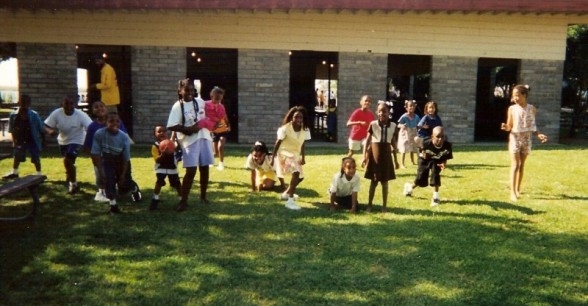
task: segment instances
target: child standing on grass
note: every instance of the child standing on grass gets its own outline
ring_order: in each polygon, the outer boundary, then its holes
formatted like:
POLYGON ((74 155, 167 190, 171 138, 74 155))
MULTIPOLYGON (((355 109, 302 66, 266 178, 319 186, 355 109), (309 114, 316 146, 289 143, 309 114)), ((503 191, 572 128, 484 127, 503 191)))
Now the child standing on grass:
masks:
MULTIPOLYGON (((260 141, 256 141, 247 158, 246 164, 246 168, 251 171, 251 185, 252 191, 270 190, 274 187, 277 176, 273 166, 271 164, 272 156, 264 142, 260 141)), ((283 179, 280 179, 281 185, 280 187, 284 187, 283 179)))
POLYGON ((277 176, 283 179, 285 174, 291 175, 291 180, 289 185, 285 192, 281 195, 281 199, 287 199, 286 208, 296 210, 301 209, 295 202, 295 191, 299 183, 303 180, 304 176, 302 167, 305 163, 305 157, 304 142, 311 139, 311 135, 306 123, 306 111, 304 107, 300 106, 295 106, 290 109, 283 119, 282 125, 277 131, 277 138, 272 155, 271 166, 276 165, 277 176), (274 163, 277 157, 277 164, 274 163))
POLYGON ((358 193, 360 189, 360 179, 356 172, 356 161, 351 157, 344 157, 342 160, 341 168, 340 172, 336 173, 333 178, 329 188, 330 200, 330 210, 333 211, 336 209, 341 208, 348 209, 352 214, 358 211, 358 193))
POLYGON ((165 127, 161 125, 154 126, 154 135, 156 140, 150 149, 155 162, 154 168, 156 176, 156 183, 154 189, 153 194, 149 208, 151 210, 157 210, 160 201, 159 196, 162 187, 166 185, 165 179, 167 176, 170 186, 176 190, 179 196, 181 196, 181 184, 177 169, 177 160, 174 152, 170 153, 160 150, 160 143, 164 140, 168 139, 167 131, 165 127))
POLYGON ((425 187, 428 185, 432 186, 434 189, 431 206, 436 206, 440 204, 439 188, 441 185, 441 179, 440 174, 442 170, 446 168, 447 160, 452 159, 452 144, 446 140, 446 139, 443 127, 438 126, 433 129, 431 138, 424 141, 422 154, 419 158, 419 162, 416 179, 415 179, 413 184, 407 182, 404 186, 404 196, 411 196, 414 188, 419 187, 425 187), (430 181, 429 178, 429 172, 430 174, 430 181))
POLYGON ((213 152, 215 157, 218 156, 219 160, 217 170, 221 171, 224 170, 224 149, 226 142, 226 138, 231 130, 225 108, 222 102, 225 92, 222 88, 215 86, 210 93, 210 100, 206 101, 205 108, 206 116, 216 124, 212 131, 213 135, 213 152))
POLYGON ((435 127, 443 125, 441 119, 438 115, 438 107, 436 102, 432 101, 427 102, 424 108, 424 115, 419 122, 417 126, 418 130, 417 132, 417 136, 415 139, 416 144, 419 149, 422 148, 423 142, 427 139, 431 137, 432 132, 435 127))
POLYGON ((501 124, 501 129, 505 131, 509 132, 509 153, 511 154, 510 187, 511 193, 510 197, 511 201, 516 201, 520 196, 520 186, 522 181, 526 159, 532 148, 532 134, 535 134, 541 143, 547 142, 547 136, 541 133, 537 130, 535 118, 536 116, 536 107, 527 103, 527 99, 530 89, 528 85, 516 85, 513 90, 511 100, 515 104, 510 106, 507 113, 507 122, 501 124))
POLYGON ((363 145, 365 148, 365 142, 367 138, 367 132, 370 122, 376 119, 370 108, 372 99, 367 94, 361 97, 359 104, 360 104, 360 108, 357 109, 352 113, 347 122, 347 127, 350 127, 350 132, 348 142, 348 156, 350 157, 354 155, 354 151, 360 150, 363 145))
POLYGON ((384 102, 378 103, 377 114, 378 119, 371 122, 368 129, 368 136, 364 151, 364 158, 362 164, 366 169, 364 177, 370 180, 369 195, 367 211, 371 211, 373 200, 378 183, 382 184, 382 191, 383 203, 382 212, 387 212, 388 181, 395 179, 395 173, 392 158, 393 145, 392 144, 396 123, 390 122, 389 113, 389 108, 384 102))
POLYGON ((127 179, 127 174, 130 157, 130 137, 119 129, 120 124, 120 120, 117 113, 112 112, 107 115, 106 123, 106 127, 100 129, 95 133, 91 151, 91 155, 94 166, 98 168, 100 174, 100 178, 106 188, 106 195, 109 200, 111 214, 119 214, 120 210, 116 202, 117 184, 119 188, 119 193, 123 190, 131 190, 130 186, 131 182, 127 179))
POLYGON ((398 121, 399 132, 397 146, 400 153, 402 153, 401 163, 401 167, 405 169, 405 159, 406 153, 410 153, 410 158, 413 165, 416 165, 414 158, 415 153, 417 153, 418 149, 416 145, 415 138, 417 134, 417 126, 421 118, 415 113, 416 105, 416 100, 406 100, 405 105, 406 113, 401 116, 398 121))
POLYGON ((26 151, 29 151, 31 161, 34 165, 38 175, 42 175, 41 170, 40 152, 42 149, 43 144, 42 142, 45 132, 43 121, 36 111, 30 109, 31 99, 29 95, 21 95, 18 102, 19 108, 11 113, 9 117, 9 121, 8 132, 12 134, 13 148, 13 168, 11 172, 2 177, 5 179, 13 179, 19 177, 18 171, 20 163, 26 161, 26 151))

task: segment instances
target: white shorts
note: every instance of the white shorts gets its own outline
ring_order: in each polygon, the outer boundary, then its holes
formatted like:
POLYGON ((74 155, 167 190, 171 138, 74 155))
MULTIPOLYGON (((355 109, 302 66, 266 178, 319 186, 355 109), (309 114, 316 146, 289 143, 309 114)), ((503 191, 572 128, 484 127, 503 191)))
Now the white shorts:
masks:
POLYGON ((362 140, 353 140, 349 138, 348 141, 348 146, 349 150, 356 151, 361 150, 361 148, 365 146, 367 139, 367 137, 362 140))
POLYGON ((182 163, 184 168, 187 168, 201 166, 209 166, 214 164, 214 159, 212 147, 212 141, 202 138, 197 140, 192 144, 182 149, 182 163))

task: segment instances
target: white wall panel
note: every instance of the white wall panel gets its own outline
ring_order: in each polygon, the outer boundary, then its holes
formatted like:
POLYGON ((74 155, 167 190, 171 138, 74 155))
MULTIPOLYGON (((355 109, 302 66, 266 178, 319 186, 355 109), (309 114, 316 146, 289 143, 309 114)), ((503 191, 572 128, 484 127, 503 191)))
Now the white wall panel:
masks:
POLYGON ((470 57, 492 57, 563 60, 565 56, 566 30, 569 23, 588 23, 588 16, 564 15, 504 14, 386 13, 376 13, 341 11, 309 12, 294 11, 290 12, 213 11, 53 11, 20 11, 0 10, 0 41, 22 42, 170 46, 211 47, 249 49, 271 49, 390 53, 463 56, 470 57))

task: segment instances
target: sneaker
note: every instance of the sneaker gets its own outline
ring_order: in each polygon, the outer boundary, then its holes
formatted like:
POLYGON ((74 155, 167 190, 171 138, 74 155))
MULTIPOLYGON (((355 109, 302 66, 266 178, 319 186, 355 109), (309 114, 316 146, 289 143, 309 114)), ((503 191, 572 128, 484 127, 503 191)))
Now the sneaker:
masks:
MULTIPOLYGON (((289 199, 289 195, 287 193, 283 193, 280 195, 280 199, 283 200, 287 200, 289 199)), ((293 195, 294 200, 298 200, 299 198, 300 197, 296 194, 293 195)))
POLYGON ((121 212, 118 206, 119 205, 111 205, 110 208, 109 213, 112 214, 119 214, 121 212))
POLYGON ((141 200, 142 199, 142 195, 138 186, 135 186, 135 191, 131 193, 132 200, 133 202, 137 202, 141 200))
POLYGON ((19 177, 19 175, 14 173, 10 173, 6 175, 1 178, 6 180, 10 179, 14 179, 19 177))
POLYGON ((440 203, 440 199, 436 198, 433 198, 430 205, 432 207, 438 206, 440 203))
POLYGON ((216 166, 217 170, 222 171, 224 170, 224 166, 223 163, 219 163, 219 164, 217 167, 216 166))
POLYGON ((95 196, 94 200, 100 202, 109 202, 109 200, 104 193, 105 192, 99 191, 98 190, 95 196))
POLYGON ((302 208, 296 204, 293 198, 288 198, 287 203, 286 201, 285 207, 292 210, 299 210, 302 208))
POLYGON ((151 201, 149 208, 149 210, 151 210, 152 211, 157 209, 158 207, 159 201, 161 200, 152 198, 151 201))
POLYGON ((411 183, 405 183, 404 186, 403 195, 406 196, 411 196, 412 194, 412 187, 411 183))
POLYGON ((79 185, 75 184, 77 185, 69 185, 68 192, 68 194, 72 195, 77 193, 81 190, 80 189, 79 185))

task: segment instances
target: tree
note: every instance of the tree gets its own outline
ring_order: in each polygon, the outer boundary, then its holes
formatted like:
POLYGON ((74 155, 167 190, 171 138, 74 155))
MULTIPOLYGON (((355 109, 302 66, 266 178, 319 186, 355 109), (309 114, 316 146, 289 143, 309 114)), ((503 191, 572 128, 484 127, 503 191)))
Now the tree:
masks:
POLYGON ((588 25, 572 25, 568 27, 568 33, 566 53, 566 59, 564 63, 564 69, 563 84, 561 102, 562 106, 573 108, 572 125, 569 136, 573 136, 576 130, 583 125, 584 117, 588 104, 585 99, 588 88, 588 25))

